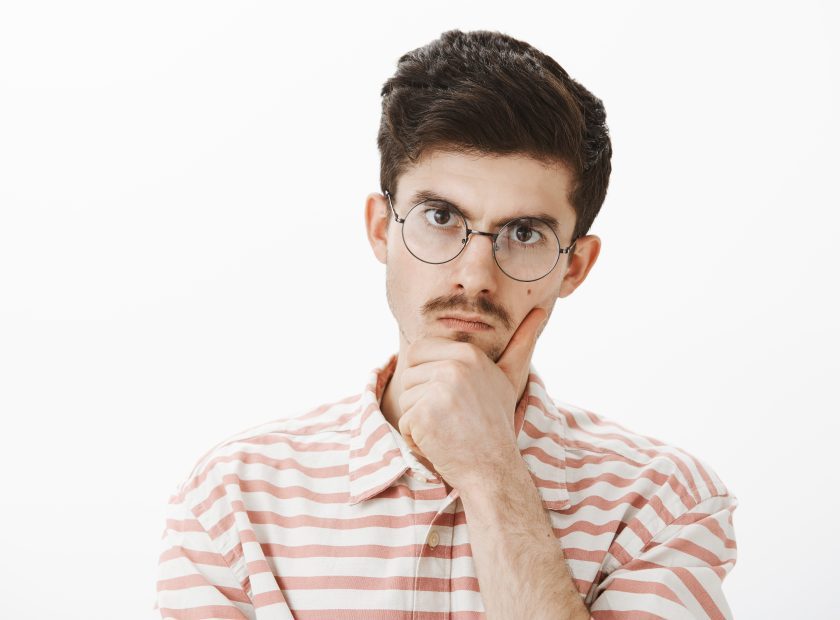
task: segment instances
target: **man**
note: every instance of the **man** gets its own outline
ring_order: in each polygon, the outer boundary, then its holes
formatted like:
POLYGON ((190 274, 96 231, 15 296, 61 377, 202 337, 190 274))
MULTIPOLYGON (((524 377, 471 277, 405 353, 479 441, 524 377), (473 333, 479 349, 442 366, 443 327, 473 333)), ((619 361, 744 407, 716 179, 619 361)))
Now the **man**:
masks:
POLYGON ((566 298, 583 282, 599 255, 600 239, 587 233, 606 196, 611 150, 602 103, 549 58, 527 44, 498 33, 452 31, 399 59, 397 73, 385 83, 379 137, 382 191, 366 197, 367 235, 376 258, 386 265, 388 301, 400 331, 399 353, 370 375, 362 394, 234 436, 205 455, 171 500, 158 581, 158 608, 164 618, 495 618, 730 618, 720 584, 736 560, 731 514, 737 502, 711 470, 687 453, 631 432, 588 411, 552 400, 530 363, 535 344, 558 299, 566 298))

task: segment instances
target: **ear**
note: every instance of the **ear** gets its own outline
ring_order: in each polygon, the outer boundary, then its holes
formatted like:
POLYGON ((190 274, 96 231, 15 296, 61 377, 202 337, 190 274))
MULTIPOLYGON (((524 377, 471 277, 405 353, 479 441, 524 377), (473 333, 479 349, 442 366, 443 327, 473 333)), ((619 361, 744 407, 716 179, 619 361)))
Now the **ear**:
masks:
POLYGON ((600 238, 594 235, 586 235, 577 240, 574 251, 568 258, 569 264, 563 278, 558 297, 562 298, 571 294, 585 279, 599 256, 601 244, 600 238))
POLYGON ((367 196, 365 211, 365 219, 368 239, 375 256, 381 263, 385 264, 387 257, 387 247, 389 223, 391 219, 391 213, 385 196, 378 193, 372 193, 367 196))

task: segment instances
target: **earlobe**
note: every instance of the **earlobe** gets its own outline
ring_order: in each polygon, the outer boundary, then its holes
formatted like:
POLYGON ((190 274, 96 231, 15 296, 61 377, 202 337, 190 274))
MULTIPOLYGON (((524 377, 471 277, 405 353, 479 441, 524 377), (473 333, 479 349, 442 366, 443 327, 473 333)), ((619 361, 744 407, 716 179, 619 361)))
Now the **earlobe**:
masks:
POLYGON ((600 238, 594 235, 587 235, 577 239, 575 251, 570 257, 570 263, 562 282, 558 298, 563 298, 568 296, 583 282, 594 265, 600 253, 601 242, 600 238))
POLYGON ((378 193, 372 193, 367 196, 365 210, 365 220, 368 239, 375 256, 379 262, 385 264, 387 259, 387 248, 389 220, 389 209, 385 197, 378 193))

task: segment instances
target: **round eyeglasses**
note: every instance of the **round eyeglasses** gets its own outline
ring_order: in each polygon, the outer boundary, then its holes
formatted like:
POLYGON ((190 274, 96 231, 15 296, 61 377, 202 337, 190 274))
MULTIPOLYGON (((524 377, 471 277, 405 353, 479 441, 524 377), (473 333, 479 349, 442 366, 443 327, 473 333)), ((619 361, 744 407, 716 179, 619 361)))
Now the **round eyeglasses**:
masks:
POLYGON ((567 254, 573 251, 576 241, 566 248, 562 248, 556 233, 548 223, 536 217, 521 217, 504 224, 497 234, 469 229, 464 215, 450 203, 429 198, 413 206, 404 218, 399 217, 394 208, 389 191, 384 191, 396 222, 402 225, 402 237, 407 250, 418 260, 431 264, 442 264, 455 259, 465 248, 472 234, 491 237, 494 260, 503 273, 516 281, 531 282, 545 277, 553 270, 562 254, 567 254))

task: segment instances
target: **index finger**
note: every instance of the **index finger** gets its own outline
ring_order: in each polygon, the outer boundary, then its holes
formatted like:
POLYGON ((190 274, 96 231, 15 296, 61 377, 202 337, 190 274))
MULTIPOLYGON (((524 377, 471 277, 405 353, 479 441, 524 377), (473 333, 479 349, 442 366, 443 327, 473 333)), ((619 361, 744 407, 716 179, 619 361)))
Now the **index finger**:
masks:
POLYGON ((499 367, 508 377, 514 386, 518 386, 523 374, 527 375, 532 355, 541 329, 547 320, 548 314, 546 310, 540 307, 534 307, 517 328, 497 363, 499 367))
POLYGON ((473 353, 469 348, 476 346, 471 344, 437 336, 430 336, 417 340, 409 345, 406 350, 405 360, 408 367, 416 366, 424 363, 449 359, 459 360, 468 363, 473 353))

